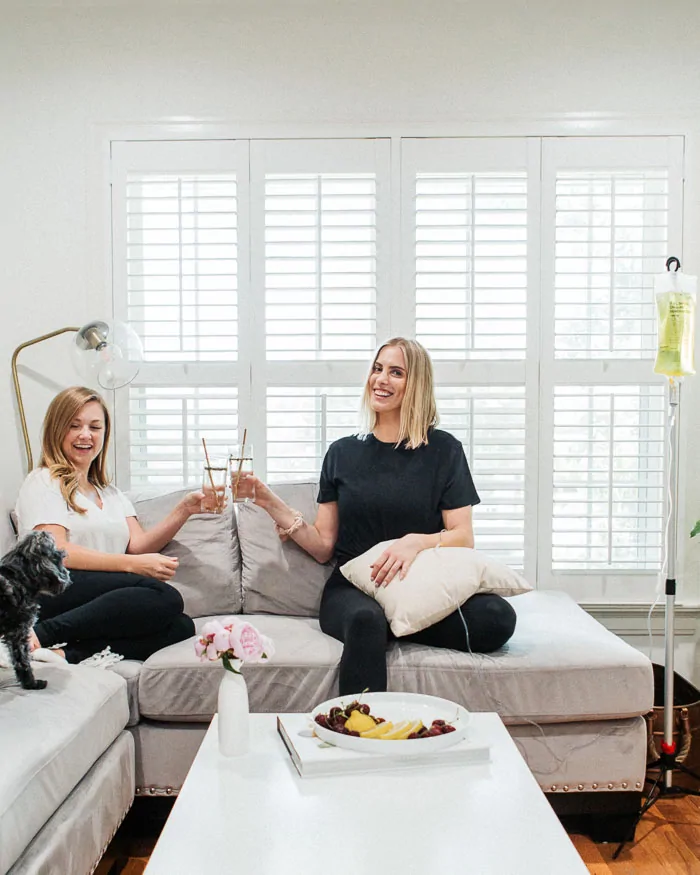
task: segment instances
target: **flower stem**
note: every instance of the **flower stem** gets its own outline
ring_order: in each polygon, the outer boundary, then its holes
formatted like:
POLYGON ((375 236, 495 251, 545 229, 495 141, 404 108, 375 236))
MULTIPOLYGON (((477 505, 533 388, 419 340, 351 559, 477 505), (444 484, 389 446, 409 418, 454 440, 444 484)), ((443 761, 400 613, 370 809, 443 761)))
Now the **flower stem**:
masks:
POLYGON ((230 658, 227 653, 222 653, 222 661, 225 669, 232 672, 238 674, 242 673, 234 667, 233 662, 230 658))

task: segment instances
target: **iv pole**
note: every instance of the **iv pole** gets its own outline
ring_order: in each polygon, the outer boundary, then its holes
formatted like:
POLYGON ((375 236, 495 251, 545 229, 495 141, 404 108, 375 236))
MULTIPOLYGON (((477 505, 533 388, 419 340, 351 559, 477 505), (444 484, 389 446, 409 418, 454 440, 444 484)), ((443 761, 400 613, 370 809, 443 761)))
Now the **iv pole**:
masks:
MULTIPOLYGON (((641 819, 656 802, 665 796, 677 797, 683 795, 700 796, 700 791, 673 785, 673 772, 678 771, 690 776, 700 783, 700 776, 678 761, 677 744, 673 736, 674 676, 674 655, 675 641, 674 622, 676 587, 677 523, 678 487, 678 415, 680 408, 680 383, 678 378, 669 377, 669 435, 670 455, 669 478, 669 517, 666 549, 667 563, 667 575, 665 583, 665 632, 664 699, 664 725, 663 740, 658 760, 648 764, 647 769, 659 768, 659 773, 629 831, 627 838, 620 843, 613 855, 616 860, 624 846, 633 839, 636 828, 641 819)), ((676 257, 669 257, 666 262, 666 268, 669 272, 673 263, 677 273, 682 265, 676 257)))

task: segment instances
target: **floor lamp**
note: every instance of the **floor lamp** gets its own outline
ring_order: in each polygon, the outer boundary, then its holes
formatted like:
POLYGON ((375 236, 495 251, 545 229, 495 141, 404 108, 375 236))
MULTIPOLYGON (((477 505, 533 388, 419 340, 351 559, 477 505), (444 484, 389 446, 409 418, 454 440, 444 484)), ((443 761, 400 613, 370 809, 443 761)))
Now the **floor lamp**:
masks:
POLYGON ((79 327, 64 327, 24 342, 14 350, 11 361, 11 368, 15 394, 27 459, 27 473, 33 469, 33 457, 20 385, 17 364, 19 355, 24 349, 65 333, 74 332, 75 338, 72 347, 73 362, 79 374, 88 381, 96 381, 103 389, 117 389, 130 383, 138 373, 143 357, 143 348, 140 339, 132 327, 124 322, 96 320, 79 327))
POLYGON ((680 377, 695 374, 693 362, 696 278, 680 274, 680 261, 673 256, 666 261, 667 278, 657 283, 657 304, 659 319, 659 349, 655 371, 669 376, 669 512, 666 543, 665 618, 664 632, 665 638, 664 696, 663 708, 664 722, 663 740, 658 760, 648 764, 647 769, 659 768, 659 773, 632 825, 627 838, 620 843, 613 855, 616 860, 623 848, 633 837, 639 821, 658 800, 666 796, 692 795, 700 798, 700 791, 673 785, 673 771, 679 771, 692 777, 700 783, 700 776, 678 761, 677 743, 674 739, 674 655, 675 643, 674 624, 676 583, 678 492, 678 415, 680 411, 681 392, 680 377), (671 264, 675 264, 675 272, 671 274, 671 264))

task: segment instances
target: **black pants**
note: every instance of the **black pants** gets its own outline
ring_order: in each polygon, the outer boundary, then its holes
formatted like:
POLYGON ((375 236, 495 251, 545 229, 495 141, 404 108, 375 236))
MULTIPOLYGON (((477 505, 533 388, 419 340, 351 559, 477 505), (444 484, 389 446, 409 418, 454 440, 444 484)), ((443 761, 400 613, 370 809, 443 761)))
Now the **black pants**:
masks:
MULTIPOLYGON (((328 580, 322 596, 319 618, 322 631, 344 643, 339 672, 339 695, 357 694, 368 688, 372 692, 386 691, 387 686, 386 650, 389 641, 394 639, 382 609, 378 602, 349 583, 337 567, 328 580)), ((458 611, 420 632, 403 637, 399 640, 463 651, 488 653, 500 648, 509 640, 515 629, 516 615, 511 605, 497 594, 475 594, 460 607, 470 636, 468 644, 463 622, 458 611)))
POLYGON ((33 629, 43 647, 66 641, 66 660, 75 663, 107 647, 129 659, 144 660, 161 648, 194 635, 194 622, 183 613, 183 601, 179 592, 168 583, 131 573, 71 570, 71 586, 58 596, 40 595, 40 619, 33 629))

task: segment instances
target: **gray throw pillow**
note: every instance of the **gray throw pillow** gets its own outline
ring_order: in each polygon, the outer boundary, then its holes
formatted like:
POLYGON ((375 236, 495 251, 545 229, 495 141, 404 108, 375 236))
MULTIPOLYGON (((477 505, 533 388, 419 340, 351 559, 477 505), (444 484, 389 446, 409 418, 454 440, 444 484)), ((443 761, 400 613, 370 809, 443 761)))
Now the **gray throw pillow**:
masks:
MULTIPOLYGON (((240 556, 235 516, 230 501, 222 514, 196 514, 190 517, 173 539, 161 552, 179 559, 179 566, 175 578, 171 581, 183 596, 186 613, 193 617, 240 613, 242 608, 240 556)), ((143 497, 130 493, 140 523, 146 530, 161 521, 191 489, 183 489, 154 497, 143 497)))
MULTIPOLYGON (((244 613, 264 613, 294 616, 318 617, 322 589, 334 566, 333 562, 321 565, 291 540, 281 541, 275 531, 273 521, 265 511, 252 504, 239 504, 238 530, 241 548, 244 613)), ((293 483, 271 484, 270 488, 291 507, 300 511, 309 523, 316 519, 318 484, 317 480, 293 483)))

